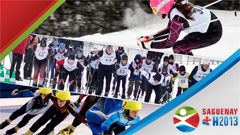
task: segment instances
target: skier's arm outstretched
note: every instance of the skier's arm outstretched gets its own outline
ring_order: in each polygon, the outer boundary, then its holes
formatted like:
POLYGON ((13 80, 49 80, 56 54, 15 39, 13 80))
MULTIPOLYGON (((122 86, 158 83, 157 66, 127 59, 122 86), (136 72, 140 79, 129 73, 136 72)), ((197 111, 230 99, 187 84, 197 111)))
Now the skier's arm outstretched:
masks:
POLYGON ((158 40, 166 39, 170 33, 170 30, 168 26, 167 28, 166 28, 161 31, 160 31, 152 36, 153 39, 158 40))

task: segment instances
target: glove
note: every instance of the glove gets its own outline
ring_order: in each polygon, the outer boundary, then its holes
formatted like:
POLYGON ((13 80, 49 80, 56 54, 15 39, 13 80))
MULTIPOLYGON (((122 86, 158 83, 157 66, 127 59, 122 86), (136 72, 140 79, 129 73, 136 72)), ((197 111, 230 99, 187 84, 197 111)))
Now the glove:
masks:
POLYGON ((166 86, 168 87, 166 88, 169 93, 172 93, 172 88, 170 86, 166 86))
POLYGON ((14 89, 11 94, 13 96, 17 95, 19 92, 19 90, 18 89, 14 89))
POLYGON ((150 36, 141 36, 141 37, 137 39, 141 42, 148 42, 153 39, 152 38, 151 36, 150 36))
POLYGON ((107 120, 105 121, 101 124, 101 128, 104 132, 105 131, 109 130, 110 126, 110 124, 107 120))
POLYGON ((173 73, 173 77, 177 77, 177 73, 173 73))

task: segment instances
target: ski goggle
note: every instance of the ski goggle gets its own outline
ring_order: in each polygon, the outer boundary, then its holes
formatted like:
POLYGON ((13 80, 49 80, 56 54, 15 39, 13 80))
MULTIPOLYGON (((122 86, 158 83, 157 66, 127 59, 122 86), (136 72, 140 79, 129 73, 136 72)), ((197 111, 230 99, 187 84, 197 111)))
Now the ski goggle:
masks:
POLYGON ((181 3, 181 4, 185 4, 189 3, 188 0, 182 0, 181 3))
POLYGON ((172 0, 163 0, 163 1, 156 6, 157 7, 151 6, 152 11, 156 16, 158 13, 161 9, 163 7, 169 2, 172 0))

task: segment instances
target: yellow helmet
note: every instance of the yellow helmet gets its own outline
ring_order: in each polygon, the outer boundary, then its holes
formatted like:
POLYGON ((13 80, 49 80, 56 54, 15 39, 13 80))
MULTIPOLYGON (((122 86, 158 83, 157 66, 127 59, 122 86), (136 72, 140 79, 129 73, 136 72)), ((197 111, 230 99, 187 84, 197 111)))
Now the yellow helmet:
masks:
POLYGON ((42 94, 48 95, 48 94, 52 93, 52 89, 48 88, 39 87, 39 92, 42 94))
POLYGON ((122 106, 124 110, 134 110, 132 111, 137 110, 141 110, 142 108, 142 103, 138 101, 134 101, 127 100, 123 101, 123 102, 122 106))
POLYGON ((70 100, 70 96, 71 96, 69 91, 66 91, 58 90, 56 94, 56 97, 61 100, 70 100))

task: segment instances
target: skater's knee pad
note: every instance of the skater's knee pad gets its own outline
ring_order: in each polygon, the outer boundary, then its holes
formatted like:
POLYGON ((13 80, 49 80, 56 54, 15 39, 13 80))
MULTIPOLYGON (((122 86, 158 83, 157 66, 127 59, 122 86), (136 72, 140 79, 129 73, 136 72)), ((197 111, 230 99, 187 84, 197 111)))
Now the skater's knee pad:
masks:
POLYGON ((33 132, 30 130, 29 130, 23 135, 33 135, 33 132))
POLYGON ((13 121, 10 119, 6 119, 7 122, 10 123, 13 121))
POLYGON ((14 127, 16 131, 16 132, 20 129, 17 125, 16 127, 14 127))

